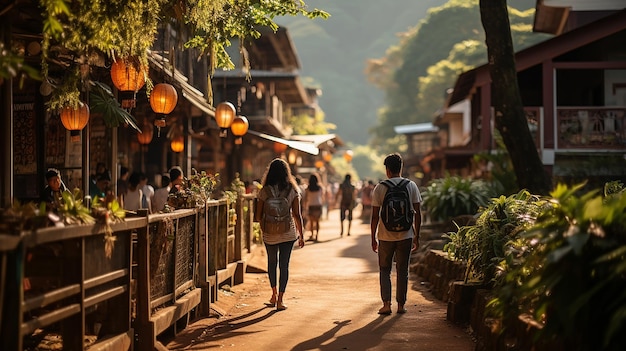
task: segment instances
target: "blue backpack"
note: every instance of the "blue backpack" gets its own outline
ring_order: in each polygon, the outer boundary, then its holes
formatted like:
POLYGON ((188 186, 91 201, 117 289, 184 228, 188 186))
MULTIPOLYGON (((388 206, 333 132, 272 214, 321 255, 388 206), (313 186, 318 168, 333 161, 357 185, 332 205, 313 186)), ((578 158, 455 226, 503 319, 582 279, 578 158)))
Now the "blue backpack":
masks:
POLYGON ((392 232, 402 232, 407 231, 412 227, 415 212, 410 197, 408 189, 409 180, 403 179, 396 185, 389 180, 382 181, 381 184, 385 185, 388 189, 384 197, 380 212, 380 217, 386 229, 392 232))

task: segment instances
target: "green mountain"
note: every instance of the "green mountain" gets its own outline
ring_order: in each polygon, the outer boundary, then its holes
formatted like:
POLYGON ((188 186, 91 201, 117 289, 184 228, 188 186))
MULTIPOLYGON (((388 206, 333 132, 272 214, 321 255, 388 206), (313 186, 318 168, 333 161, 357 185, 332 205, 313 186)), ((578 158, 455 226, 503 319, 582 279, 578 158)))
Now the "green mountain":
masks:
MULTIPOLYGON (((390 1, 370 0, 306 0, 308 7, 322 9, 330 13, 331 17, 327 20, 292 17, 281 18, 277 22, 288 28, 301 61, 301 76, 311 78, 306 81, 322 88, 323 95, 320 99, 320 104, 326 115, 325 120, 338 126, 335 132, 345 141, 357 144, 367 144, 371 137, 369 131, 378 124, 378 112, 385 103, 385 93, 368 81, 364 72, 368 60, 381 58, 400 43, 400 36, 419 25, 426 16, 430 8, 441 6, 447 0, 394 0, 390 1)), ((440 21, 440 26, 427 29, 436 32, 436 36, 444 36, 448 33, 457 37, 459 22, 447 21, 440 21)), ((421 49, 425 56, 446 59, 450 53, 451 47, 426 47, 421 49)), ((510 0, 509 5, 519 9, 534 8, 535 0, 510 0)))

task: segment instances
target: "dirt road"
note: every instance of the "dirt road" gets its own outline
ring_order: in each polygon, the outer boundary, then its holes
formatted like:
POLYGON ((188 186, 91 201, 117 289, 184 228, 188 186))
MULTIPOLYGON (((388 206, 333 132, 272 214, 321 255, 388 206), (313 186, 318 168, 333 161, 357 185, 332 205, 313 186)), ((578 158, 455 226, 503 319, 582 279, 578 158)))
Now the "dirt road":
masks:
MULTIPOLYGON (((260 350, 423 350, 470 351, 474 349, 472 338, 465 330, 446 321, 446 304, 434 298, 417 277, 411 275, 406 314, 396 314, 394 301, 394 313, 387 317, 376 314, 381 305, 379 294, 377 257, 370 247, 369 225, 355 218, 350 236, 340 237, 338 210, 331 211, 329 220, 321 222, 321 229, 318 242, 307 241, 304 249, 296 248, 292 254, 289 283, 285 297, 286 310, 277 312, 263 304, 272 296, 266 273, 246 273, 245 282, 230 289, 221 290, 214 308, 224 316, 206 318, 196 321, 172 340, 162 341, 169 350, 202 350, 219 349, 249 351, 260 350)), ((265 268, 266 264, 264 248, 260 248, 254 258, 249 262, 251 266, 265 268)))

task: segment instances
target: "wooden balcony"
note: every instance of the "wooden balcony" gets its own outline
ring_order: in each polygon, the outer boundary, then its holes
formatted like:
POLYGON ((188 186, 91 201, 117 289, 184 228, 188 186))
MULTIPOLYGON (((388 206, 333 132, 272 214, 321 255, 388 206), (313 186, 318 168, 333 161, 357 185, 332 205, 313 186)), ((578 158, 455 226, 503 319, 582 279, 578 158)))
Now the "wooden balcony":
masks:
POLYGON ((558 149, 623 149, 626 145, 626 126, 624 122, 626 107, 612 108, 569 107, 557 109, 557 121, 558 149))

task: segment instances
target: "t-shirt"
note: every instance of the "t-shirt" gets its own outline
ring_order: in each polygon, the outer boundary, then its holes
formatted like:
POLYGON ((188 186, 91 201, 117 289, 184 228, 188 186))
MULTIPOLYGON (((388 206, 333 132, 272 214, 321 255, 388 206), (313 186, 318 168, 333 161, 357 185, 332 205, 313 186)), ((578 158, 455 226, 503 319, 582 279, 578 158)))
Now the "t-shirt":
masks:
POLYGON ((124 196, 124 209, 131 211, 136 211, 141 208, 142 208, 142 194, 143 196, 141 189, 138 188, 133 191, 129 189, 128 190, 124 196))
MULTIPOLYGON (((297 238, 295 223, 292 216, 291 218, 290 229, 288 232, 281 234, 271 234, 263 233, 263 239, 264 243, 272 245, 290 241, 294 241, 298 239, 297 238)), ((261 190, 259 194, 259 200, 266 201, 269 197, 273 197, 270 186, 264 186, 261 190)), ((288 203, 293 204, 294 199, 301 200, 301 196, 300 192, 295 190, 292 188, 289 192, 287 196, 288 203)), ((275 191, 277 194, 281 192, 277 189, 275 191)))
POLYGON ((340 186, 339 191, 341 198, 341 199, 340 203, 342 207, 348 207, 348 208, 352 207, 354 198, 354 193, 355 189, 354 185, 348 184, 343 182, 340 186))
POLYGON ((142 191, 143 195, 142 200, 142 208, 147 208, 151 210, 152 210, 152 202, 155 192, 154 188, 151 185, 147 184, 143 186, 142 191))
MULTIPOLYGON (((413 238, 414 234, 413 226, 408 231, 402 232, 388 232, 383 222, 380 219, 377 226, 377 234, 378 240, 389 241, 398 241, 413 238)), ((378 183, 372 192, 372 207, 381 207, 386 193, 388 189, 385 185, 378 183)), ((423 201, 417 185, 412 180, 407 185, 411 202, 413 204, 422 202, 423 201)), ((399 177, 389 178, 396 186, 403 178, 399 177)))
POLYGON ((163 210, 168 200, 170 190, 169 186, 167 187, 163 187, 156 190, 153 199, 153 210, 154 212, 158 212, 163 210))
POLYGON ((323 188, 319 188, 317 191, 313 191, 307 188, 307 190, 305 190, 305 197, 304 195, 305 200, 304 207, 305 205, 308 209, 308 206, 322 206, 323 204, 324 193, 323 188))

